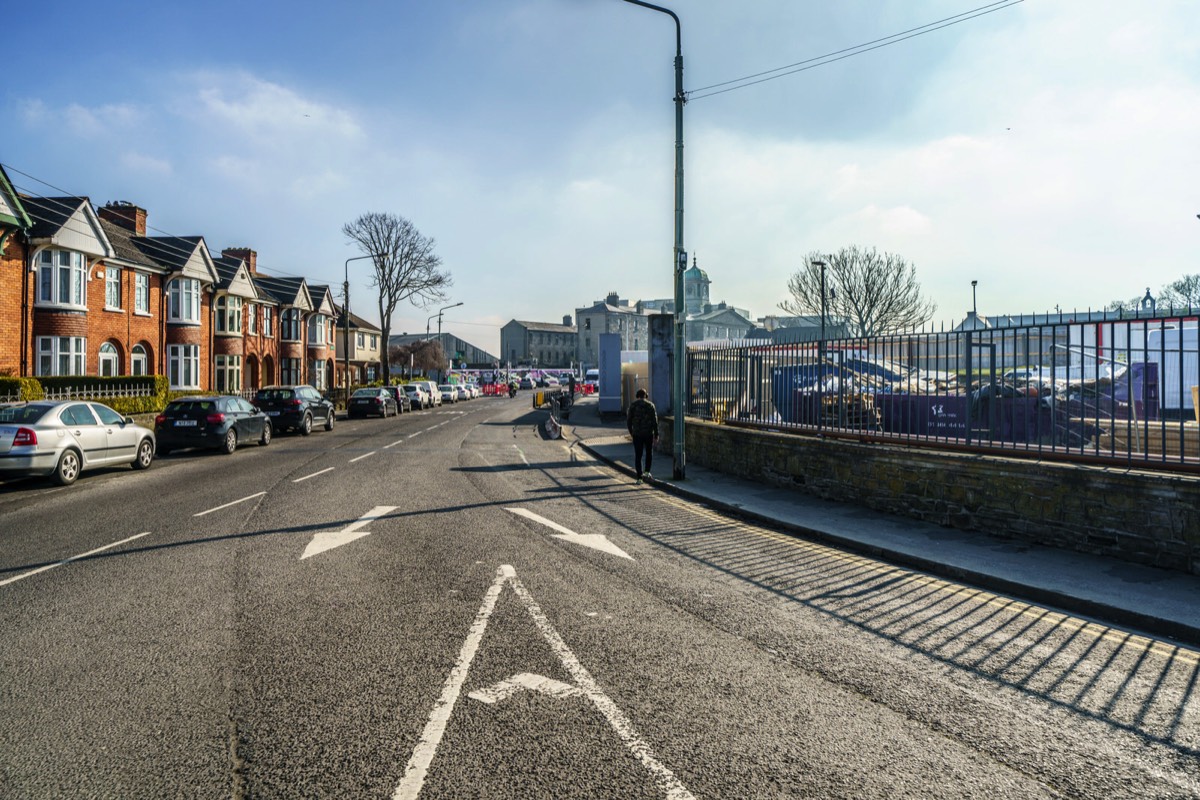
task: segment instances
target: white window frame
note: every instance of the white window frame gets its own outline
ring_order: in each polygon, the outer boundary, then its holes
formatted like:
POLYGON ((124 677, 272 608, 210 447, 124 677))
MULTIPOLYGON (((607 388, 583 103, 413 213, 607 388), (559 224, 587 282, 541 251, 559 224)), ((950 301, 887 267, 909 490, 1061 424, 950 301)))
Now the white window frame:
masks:
POLYGON ((310 383, 318 392, 322 392, 326 390, 326 373, 324 360, 317 359, 308 361, 308 366, 310 373, 310 383))
POLYGON ((182 344, 168 345, 168 372, 170 389, 200 389, 200 358, 198 345, 182 344))
POLYGON ((314 346, 319 346, 326 342, 327 335, 325 331, 324 324, 325 316, 321 314, 313 314, 308 318, 307 331, 307 344, 314 346))
POLYGON ((130 359, 130 374, 136 376, 147 375, 149 366, 148 355, 145 349, 142 345, 138 344, 132 348, 130 359))
POLYGON ((257 319, 258 319, 256 307, 252 304, 246 304, 245 314, 245 318, 247 322, 248 333, 252 335, 257 335, 257 319))
POLYGON ((263 318, 262 320, 263 336, 267 338, 273 338, 273 312, 271 306, 263 306, 263 318))
POLYGON ((109 342, 105 342, 100 345, 98 356, 98 375, 104 377, 114 377, 121 375, 119 353, 114 345, 109 342))
POLYGON ((55 336, 37 337, 38 369, 37 375, 43 376, 86 375, 86 337, 55 336))
POLYGON ((242 335, 243 299, 232 295, 221 295, 214 304, 214 314, 216 322, 216 332, 220 334, 242 335))
POLYGON ((135 313, 150 315, 150 277, 147 273, 134 272, 135 290, 135 313))
POLYGON ((199 324, 201 320, 201 285, 199 280, 181 277, 171 281, 169 285, 168 320, 174 322, 199 324))
POLYGON ((283 341, 301 341, 303 334, 300 308, 288 308, 282 310, 280 316, 280 339, 283 341))
POLYGON ((87 260, 83 253, 69 250, 45 249, 39 252, 38 259, 37 305, 86 310, 86 281, 88 269, 87 260))
POLYGON ((105 265, 105 308, 108 310, 121 310, 122 307, 121 302, 121 269, 115 266, 105 265))
POLYGON ((217 355, 215 359, 215 368, 214 383, 215 391, 222 394, 239 394, 242 387, 242 357, 235 355, 217 355))

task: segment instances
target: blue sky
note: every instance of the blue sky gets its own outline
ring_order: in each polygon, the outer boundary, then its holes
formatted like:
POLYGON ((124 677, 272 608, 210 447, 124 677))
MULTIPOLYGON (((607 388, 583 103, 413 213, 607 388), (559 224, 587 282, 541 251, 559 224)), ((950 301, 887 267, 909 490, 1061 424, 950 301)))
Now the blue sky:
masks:
MULTIPOLYGON (((315 3, 23 3, 4 12, 10 56, 0 100, 6 121, 0 156, 20 190, 87 195, 97 204, 124 199, 149 209, 149 225, 164 234, 204 236, 211 247, 253 246, 263 270, 339 284, 345 258, 360 254, 340 234, 342 224, 369 210, 401 214, 434 239, 454 280, 443 328, 497 353, 500 327, 511 318, 556 321, 614 290, 629 299, 670 297, 674 150, 673 81, 674 29, 668 17, 616 0, 490 0, 315 3)), ((1200 269, 1200 12, 1194 0, 1028 0, 1006 9, 870 53, 751 87, 688 102, 685 113, 686 245, 713 280, 713 296, 762 315, 774 312, 802 255, 855 244, 895 252, 912 262, 942 321, 957 322, 970 307, 973 278, 984 315, 1104 306, 1200 269)), ((982 0, 843 0, 838 3, 666 1, 682 18, 686 88, 692 90, 874 40, 984 5, 982 0)), ((395 332, 423 330, 430 311, 404 306, 393 320, 395 332)), ((374 319, 372 291, 360 273, 352 290, 355 312, 374 319)))

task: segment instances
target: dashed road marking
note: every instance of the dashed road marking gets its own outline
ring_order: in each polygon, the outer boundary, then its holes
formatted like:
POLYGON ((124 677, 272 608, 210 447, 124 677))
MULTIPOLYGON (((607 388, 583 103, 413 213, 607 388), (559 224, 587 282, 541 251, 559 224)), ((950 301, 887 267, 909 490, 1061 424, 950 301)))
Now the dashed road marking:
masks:
POLYGON ((262 491, 217 507, 209 509, 205 511, 194 514, 193 517, 198 517, 213 513, 265 495, 267 491, 262 491))
POLYGON ((46 565, 30 571, 0 581, 0 586, 8 585, 32 576, 70 563, 122 545, 151 534, 148 532, 144 532, 119 541, 91 550, 87 552, 69 557, 53 564, 46 565))

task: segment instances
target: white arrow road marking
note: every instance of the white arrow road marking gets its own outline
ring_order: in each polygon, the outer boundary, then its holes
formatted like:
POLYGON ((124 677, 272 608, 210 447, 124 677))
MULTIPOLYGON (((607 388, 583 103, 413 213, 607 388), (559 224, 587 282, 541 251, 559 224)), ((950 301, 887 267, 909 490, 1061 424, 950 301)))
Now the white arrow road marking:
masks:
POLYGON ((507 680, 469 696, 489 702, 475 696, 486 692, 488 697, 504 698, 492 694, 498 687, 516 683, 505 697, 523 689, 530 688, 563 697, 579 694, 591 700, 629 750, 652 775, 668 800, 695 800, 693 796, 671 771, 657 759, 650 747, 638 734, 632 723, 600 687, 567 646, 528 591, 518 579, 512 566, 501 565, 472 624, 459 656, 436 703, 402 779, 392 796, 392 800, 417 800, 429 768, 494 609, 503 586, 508 583, 529 613, 539 631, 577 685, 573 686, 536 675, 521 673, 507 680))
POLYGON ((310 542, 300 558, 302 560, 346 544, 370 534, 370 531, 361 530, 372 522, 385 516, 396 508, 392 506, 377 506, 365 515, 344 529, 335 531, 323 531, 316 534, 310 542))
POLYGON ((531 673, 519 673, 489 687, 469 693, 470 698, 489 704, 500 702, 522 691, 535 691, 557 698, 583 695, 583 691, 578 688, 554 679, 531 673))
POLYGON ((553 537, 572 543, 598 550, 609 554, 627 559, 634 560, 629 555, 616 545, 609 541, 604 534, 580 534, 573 531, 526 509, 520 508, 506 508, 507 511, 537 522, 560 532, 553 537))

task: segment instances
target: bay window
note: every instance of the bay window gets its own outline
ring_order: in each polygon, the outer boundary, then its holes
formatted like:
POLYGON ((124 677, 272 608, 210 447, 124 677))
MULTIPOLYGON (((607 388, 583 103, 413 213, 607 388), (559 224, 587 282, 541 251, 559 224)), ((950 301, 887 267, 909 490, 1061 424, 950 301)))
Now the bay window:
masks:
POLYGON ((63 306, 86 310, 86 259, 82 253, 65 250, 41 250, 38 257, 38 290, 37 301, 39 305, 63 306))
POLYGON ((230 296, 221 296, 215 302, 216 332, 221 333, 239 334, 242 332, 243 302, 242 298, 230 296))
POLYGON ((168 300, 168 319, 173 322, 200 323, 201 298, 200 293, 201 286, 198 280, 186 278, 178 278, 170 282, 168 300))
POLYGON ((85 357, 86 339, 82 337, 69 337, 51 336, 49 337, 37 337, 38 363, 38 376, 49 376, 86 375, 85 357))
POLYGON ((290 308, 282 311, 280 315, 280 339, 287 341, 300 341, 302 336, 301 331, 301 313, 300 309, 290 308))
POLYGON ((170 389, 198 389, 200 381, 199 345, 168 345, 168 371, 170 389))
POLYGON ((325 343, 327 338, 326 329, 326 316, 319 314, 312 314, 308 321, 308 345, 319 346, 325 343))

